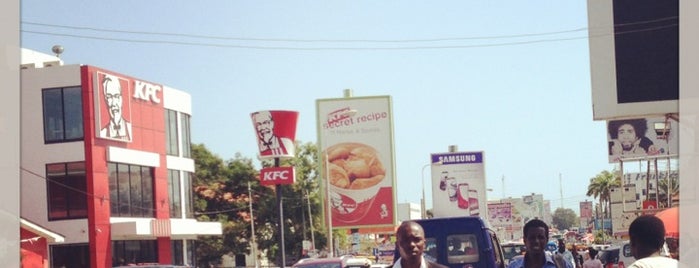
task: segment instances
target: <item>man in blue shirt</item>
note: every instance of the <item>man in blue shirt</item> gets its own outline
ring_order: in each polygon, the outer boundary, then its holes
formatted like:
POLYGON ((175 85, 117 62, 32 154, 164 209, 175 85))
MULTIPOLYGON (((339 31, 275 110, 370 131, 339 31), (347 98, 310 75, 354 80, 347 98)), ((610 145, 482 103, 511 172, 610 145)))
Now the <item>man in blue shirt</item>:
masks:
MULTIPOLYGON (((549 229, 546 223, 538 219, 533 219, 526 223, 523 229, 524 241, 527 250, 524 257, 514 259, 508 266, 508 268, 557 268, 556 262, 555 262, 553 257, 545 252, 546 245, 549 240, 549 229)), ((572 268, 566 265, 565 268, 572 268)))

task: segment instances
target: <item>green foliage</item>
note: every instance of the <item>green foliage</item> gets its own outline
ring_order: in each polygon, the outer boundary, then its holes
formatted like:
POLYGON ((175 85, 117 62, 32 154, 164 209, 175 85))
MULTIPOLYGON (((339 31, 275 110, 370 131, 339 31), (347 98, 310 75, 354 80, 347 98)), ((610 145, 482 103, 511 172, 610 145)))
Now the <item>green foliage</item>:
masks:
POLYGON ((610 211, 610 191, 612 188, 621 186, 621 177, 609 171, 604 170, 600 173, 594 177, 590 179, 590 183, 588 186, 587 196, 591 196, 595 198, 599 198, 600 205, 603 204, 603 208, 605 208, 604 217, 609 218, 608 212, 610 211))
POLYGON ((596 230, 598 231, 594 232, 594 239, 593 243, 596 244, 604 244, 611 240, 611 237, 603 230, 596 230))
MULTIPOLYGON (((279 238, 278 236, 279 212, 275 188, 259 185, 259 171, 254 167, 251 159, 241 157, 238 153, 234 159, 225 161, 213 154, 203 144, 195 144, 192 151, 196 167, 196 172, 194 177, 195 213, 199 221, 220 221, 223 226, 223 236, 200 237, 197 252, 201 266, 207 263, 218 263, 222 254, 249 254, 252 250, 250 246, 251 238, 251 224, 254 222, 256 240, 259 254, 267 253, 266 257, 281 265, 279 238), (253 213, 251 218, 250 209, 251 203, 253 213)), ((313 222, 313 235, 316 241, 315 246, 319 248, 327 241, 323 231, 322 208, 320 199, 316 160, 317 150, 314 144, 308 143, 297 146, 297 157, 281 161, 280 166, 295 166, 296 182, 292 185, 283 185, 278 187, 282 194, 283 206, 285 251, 287 258, 298 259, 301 253, 301 240, 311 240, 310 220, 313 222)), ((260 164, 264 167, 273 166, 275 161, 265 161, 260 164)))
POLYGON ((561 230, 570 229, 570 227, 575 225, 579 221, 577 216, 573 210, 568 208, 557 208, 554 212, 552 219, 553 224, 557 229, 561 230))

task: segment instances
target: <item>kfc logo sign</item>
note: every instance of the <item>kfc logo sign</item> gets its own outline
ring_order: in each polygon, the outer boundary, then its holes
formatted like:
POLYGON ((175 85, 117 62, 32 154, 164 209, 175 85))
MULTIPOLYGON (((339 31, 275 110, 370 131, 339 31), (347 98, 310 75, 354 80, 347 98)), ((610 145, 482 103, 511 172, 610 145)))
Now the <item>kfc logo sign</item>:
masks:
POLYGON ((289 184, 293 184, 295 181, 295 171, 294 167, 274 167, 270 168, 263 168, 260 173, 260 177, 261 185, 270 186, 268 185, 289 184))
POLYGON ((156 85, 141 81, 136 80, 134 88, 134 98, 159 104, 161 101, 160 97, 158 96, 161 91, 162 93, 162 88, 160 85, 156 85))

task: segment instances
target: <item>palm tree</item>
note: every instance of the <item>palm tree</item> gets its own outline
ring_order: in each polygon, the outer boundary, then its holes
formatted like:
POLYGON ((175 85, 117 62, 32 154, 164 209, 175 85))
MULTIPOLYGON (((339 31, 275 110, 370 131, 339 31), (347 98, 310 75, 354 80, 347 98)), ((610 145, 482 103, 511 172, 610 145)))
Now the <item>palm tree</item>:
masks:
POLYGON ((603 209, 603 217, 605 216, 609 217, 609 213, 611 205, 610 200, 610 190, 615 187, 619 187, 621 184, 621 178, 613 173, 605 170, 598 174, 594 177, 590 179, 590 183, 586 195, 596 198, 599 198, 601 206, 603 209))
POLYGON ((659 205, 662 205, 662 207, 669 207, 668 201, 668 191, 670 199, 675 195, 679 193, 680 190, 678 177, 674 176, 670 176, 670 178, 663 178, 658 181, 658 187, 657 187, 659 194, 659 205), (668 186, 668 180, 672 183, 668 186), (670 186, 670 189, 667 187, 670 186))

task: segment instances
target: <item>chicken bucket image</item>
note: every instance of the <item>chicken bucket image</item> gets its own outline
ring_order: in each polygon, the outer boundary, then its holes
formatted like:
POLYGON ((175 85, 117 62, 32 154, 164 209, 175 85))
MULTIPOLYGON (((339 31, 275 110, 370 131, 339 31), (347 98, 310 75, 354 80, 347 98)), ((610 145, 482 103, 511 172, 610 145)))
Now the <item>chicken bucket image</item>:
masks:
POLYGON ((323 165, 330 178, 329 185, 330 198, 332 209, 333 219, 345 223, 350 223, 361 220, 367 213, 379 191, 383 187, 392 187, 391 180, 386 179, 386 171, 378 153, 373 147, 360 143, 340 143, 327 148, 323 153, 323 165))
POLYGON ((260 158, 278 158, 282 157, 289 158, 294 157, 295 153, 295 140, 297 121, 299 113, 295 111, 278 111, 268 110, 255 112, 251 114, 252 121, 255 131, 258 144, 260 158))

